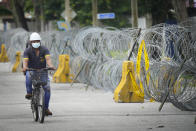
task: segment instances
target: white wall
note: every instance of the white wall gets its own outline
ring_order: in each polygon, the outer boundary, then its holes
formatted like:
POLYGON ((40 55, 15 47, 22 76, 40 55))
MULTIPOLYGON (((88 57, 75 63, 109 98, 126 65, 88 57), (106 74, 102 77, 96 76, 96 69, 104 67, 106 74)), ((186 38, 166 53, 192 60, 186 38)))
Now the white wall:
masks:
POLYGON ((141 17, 139 18, 138 19, 138 28, 142 28, 143 29, 147 27, 146 24, 146 18, 145 17, 141 17))

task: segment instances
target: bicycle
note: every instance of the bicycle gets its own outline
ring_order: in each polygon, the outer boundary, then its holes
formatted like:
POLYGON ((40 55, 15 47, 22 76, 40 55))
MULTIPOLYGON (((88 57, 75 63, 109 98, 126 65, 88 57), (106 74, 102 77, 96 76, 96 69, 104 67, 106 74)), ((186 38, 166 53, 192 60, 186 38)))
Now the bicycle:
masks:
POLYGON ((40 123, 42 123, 44 122, 45 114, 45 92, 43 88, 43 87, 47 85, 48 75, 48 70, 55 70, 51 68, 47 68, 37 69, 30 68, 26 70, 29 71, 32 81, 32 92, 31 103, 31 107, 33 115, 33 118, 37 123, 38 119, 40 123))

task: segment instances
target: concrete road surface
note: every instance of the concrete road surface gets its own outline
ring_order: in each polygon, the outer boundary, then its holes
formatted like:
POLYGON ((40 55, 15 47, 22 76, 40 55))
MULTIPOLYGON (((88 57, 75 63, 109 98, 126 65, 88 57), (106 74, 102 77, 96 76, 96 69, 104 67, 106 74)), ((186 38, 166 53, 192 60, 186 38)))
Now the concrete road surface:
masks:
POLYGON ((82 84, 74 84, 71 89, 70 84, 59 84, 51 83, 51 88, 52 92, 50 105, 50 109, 53 113, 53 116, 45 118, 45 122, 42 124, 33 121, 33 119, 30 107, 30 101, 24 99, 25 94, 26 92, 24 82, 24 76, 20 73, 11 73, 12 66, 8 63, 0 63, 0 131, 196 131, 196 124, 194 124, 194 120, 196 116, 196 112, 191 112, 181 111, 173 106, 172 104, 168 103, 165 104, 161 112, 158 112, 158 108, 160 103, 145 101, 143 104, 139 103, 115 103, 113 100, 113 93, 105 91, 100 89, 96 89, 89 87, 87 91, 85 89, 86 85, 82 84))

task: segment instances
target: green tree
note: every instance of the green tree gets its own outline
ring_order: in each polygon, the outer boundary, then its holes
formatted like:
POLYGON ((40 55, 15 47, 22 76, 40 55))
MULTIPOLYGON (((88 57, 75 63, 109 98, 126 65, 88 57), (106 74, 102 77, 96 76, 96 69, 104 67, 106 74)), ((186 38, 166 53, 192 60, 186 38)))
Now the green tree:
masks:
POLYGON ((120 28, 125 27, 131 27, 131 25, 129 21, 129 18, 131 18, 131 0, 123 0, 125 1, 119 0, 115 0, 115 2, 111 0, 100 0, 99 7, 98 6, 98 11, 99 13, 110 12, 114 12, 115 14, 115 19, 110 19, 102 20, 100 21, 104 23, 103 24, 120 28))
POLYGON ((153 25, 155 24, 164 23, 167 18, 168 11, 171 9, 174 9, 176 13, 176 15, 178 22, 185 21, 188 16, 186 6, 186 0, 154 0, 138 0, 139 2, 139 14, 141 15, 145 15, 147 13, 151 13, 152 15, 153 21, 153 25))
POLYGON ((28 30, 28 28, 24 13, 24 8, 23 8, 25 4, 25 0, 10 0, 7 2, 9 2, 7 7, 5 8, 6 7, 1 7, 1 10, 4 11, 0 13, 2 13, 2 16, 4 12, 5 13, 4 15, 10 15, 10 13, 13 15, 14 19, 15 22, 17 27, 21 27, 27 30, 28 30))
POLYGON ((186 7, 186 0, 172 0, 172 3, 174 8, 176 12, 177 20, 180 22, 185 21, 187 19, 188 15, 186 7))
POLYGON ((61 14, 64 9, 64 0, 33 0, 26 0, 25 7, 25 11, 27 12, 31 12, 34 17, 36 24, 36 30, 39 31, 41 30, 41 24, 44 28, 44 26, 48 21, 53 20, 57 20, 64 19, 61 16, 61 14))
POLYGON ((12 12, 3 6, 0 6, 0 16, 11 16, 12 14, 12 12))
POLYGON ((64 2, 66 1, 63 0, 45 0, 44 7, 43 6, 44 10, 44 16, 46 21, 52 20, 63 19, 61 16, 61 14, 64 10, 65 9, 64 5, 65 6, 64 2))
MULTIPOLYGON (((122 0, 114 0, 116 1, 108 0, 98 0, 98 13, 107 13, 114 12, 115 14, 115 19, 98 20, 104 25, 118 27, 126 27, 130 26, 128 20, 129 16, 130 18, 131 11, 130 13, 131 7, 131 1, 129 0, 124 0, 122 3, 122 0)), ((71 6, 76 13, 77 13, 77 17, 74 20, 79 22, 81 26, 85 26, 92 25, 92 0, 71 0, 71 6)))
POLYGON ((91 0, 71 0, 70 3, 71 1, 71 6, 73 9, 77 14, 76 18, 74 20, 78 22, 80 22, 78 23, 82 26, 92 25, 92 5, 91 0))
MULTIPOLYGON (((15 3, 11 11, 15 17, 16 23, 24 28, 28 29, 25 23, 24 24, 25 19, 21 17, 24 12, 36 12, 32 15, 35 15, 35 21, 39 21, 39 24, 41 19, 42 20, 46 22, 50 21, 51 20, 64 20, 64 19, 61 15, 65 8, 65 0, 13 0, 9 0, 13 3, 15 3), (21 8, 16 9, 16 5, 17 5, 21 8), (38 1, 42 1, 42 5, 40 2, 38 1)), ((187 18, 187 14, 184 2, 186 1, 184 0, 138 0, 138 12, 139 16, 143 16, 147 14, 148 13, 152 14, 152 17, 153 25, 165 22, 167 15, 168 11, 172 8, 176 10, 178 21, 181 21, 187 18), (181 10, 182 8, 183 6, 183 10, 181 10)), ((115 19, 113 19, 99 20, 102 26, 113 26, 118 28, 127 27, 131 27, 130 23, 131 13, 131 0, 98 0, 98 13, 103 13, 114 12, 115 14, 115 19)), ((77 16, 71 21, 73 22, 74 21, 80 24, 80 26, 87 26, 92 25, 92 0, 70 0, 70 5, 73 10, 77 13, 77 16)))
POLYGON ((167 18, 167 14, 169 10, 169 9, 173 8, 172 4, 170 0, 155 0, 157 1, 153 0, 138 0, 138 6, 139 12, 139 16, 142 16, 146 14, 147 13, 148 13, 152 14, 153 24, 153 25, 161 23, 164 23, 167 18))

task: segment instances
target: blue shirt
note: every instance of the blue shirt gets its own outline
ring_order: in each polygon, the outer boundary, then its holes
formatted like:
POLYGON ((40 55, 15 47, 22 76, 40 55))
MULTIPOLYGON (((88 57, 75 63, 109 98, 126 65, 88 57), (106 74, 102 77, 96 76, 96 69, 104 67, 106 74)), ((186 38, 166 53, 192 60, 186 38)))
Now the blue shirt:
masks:
POLYGON ((50 55, 49 50, 44 46, 40 46, 39 49, 40 53, 39 51, 39 56, 36 56, 36 54, 35 50, 31 47, 25 49, 24 54, 24 59, 28 59, 29 60, 28 63, 28 68, 32 68, 37 69, 45 68, 46 66, 46 61, 45 56, 50 55))

